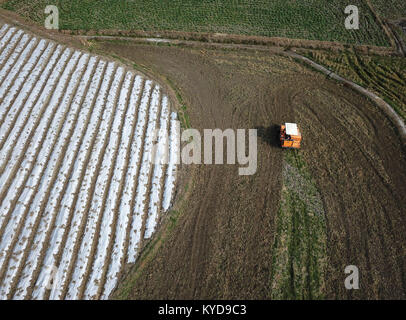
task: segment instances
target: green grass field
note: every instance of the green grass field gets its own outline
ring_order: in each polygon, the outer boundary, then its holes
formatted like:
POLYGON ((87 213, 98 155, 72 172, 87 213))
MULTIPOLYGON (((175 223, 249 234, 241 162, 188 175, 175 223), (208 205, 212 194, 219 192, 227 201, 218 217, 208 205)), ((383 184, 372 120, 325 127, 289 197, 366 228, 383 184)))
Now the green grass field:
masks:
POLYGON ((100 0, 10 0, 3 3, 3 8, 14 11, 40 24, 45 20, 44 9, 46 5, 53 4, 58 6, 60 13, 60 28, 71 30, 117 29, 130 30, 146 30, 150 31, 169 30, 192 32, 213 32, 248 35, 273 36, 315 40, 336 41, 352 44, 366 44, 384 46, 389 44, 381 28, 375 21, 373 14, 362 0, 352 0, 351 4, 359 6, 360 12, 360 30, 346 30, 344 24, 345 18, 344 9, 349 3, 344 0, 309 0, 305 1, 285 0, 140 0, 133 1, 100 0))
POLYGON ((272 294, 270 298, 275 299, 323 299, 325 294, 325 275, 327 267, 327 236, 325 214, 320 194, 306 165, 299 152, 292 150, 285 150, 284 155, 283 184, 281 195, 280 208, 278 212, 276 226, 276 233, 273 248, 273 258, 271 284, 272 294))
POLYGON ((406 1, 402 0, 371 0, 372 5, 373 5, 377 12, 382 18, 387 19, 396 19, 405 18, 406 20, 406 1))

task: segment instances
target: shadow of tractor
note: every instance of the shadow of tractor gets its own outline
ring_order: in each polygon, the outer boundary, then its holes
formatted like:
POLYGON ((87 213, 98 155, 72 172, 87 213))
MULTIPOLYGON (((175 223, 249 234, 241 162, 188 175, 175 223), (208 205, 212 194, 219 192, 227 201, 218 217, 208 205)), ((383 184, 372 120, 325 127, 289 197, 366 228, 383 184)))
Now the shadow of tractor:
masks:
POLYGON ((257 129, 257 134, 259 138, 260 138, 270 146, 273 148, 280 148, 280 139, 279 141, 280 126, 278 125, 272 125, 268 127, 265 127, 261 126, 254 128, 257 129))

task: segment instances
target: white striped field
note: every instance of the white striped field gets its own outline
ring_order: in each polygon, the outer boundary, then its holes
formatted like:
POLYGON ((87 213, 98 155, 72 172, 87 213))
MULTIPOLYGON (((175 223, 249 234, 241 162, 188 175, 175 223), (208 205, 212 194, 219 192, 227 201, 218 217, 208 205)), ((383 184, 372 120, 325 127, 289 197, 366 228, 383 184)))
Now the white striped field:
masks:
POLYGON ((125 264, 135 262, 143 240, 151 237, 162 214, 169 209, 175 186, 179 144, 179 129, 167 95, 158 84, 114 62, 40 38, 10 25, 1 24, 0 29, 0 299, 107 299, 116 286, 125 264))

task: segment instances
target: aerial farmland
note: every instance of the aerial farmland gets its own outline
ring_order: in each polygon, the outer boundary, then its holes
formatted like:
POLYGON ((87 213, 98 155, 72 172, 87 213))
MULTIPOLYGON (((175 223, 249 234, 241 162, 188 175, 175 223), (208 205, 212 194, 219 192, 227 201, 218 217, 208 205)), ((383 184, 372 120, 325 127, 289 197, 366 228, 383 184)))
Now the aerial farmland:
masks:
POLYGON ((33 36, 3 23, 1 30, 1 143, 1 200, 1 273, 2 277, 1 298, 67 299, 108 297, 115 285, 124 263, 134 261, 142 239, 151 237, 164 199, 164 210, 168 209, 173 188, 173 178, 177 170, 173 163, 152 166, 153 144, 156 138, 160 148, 173 148, 174 138, 169 141, 163 139, 164 135, 154 136, 157 124, 172 137, 176 134, 176 113, 172 112, 169 99, 158 84, 113 62, 33 36), (62 267, 55 276, 58 282, 58 288, 47 293, 43 284, 55 264, 62 267))
POLYGON ((0 300, 201 300, 375 300, 406 299, 406 54, 406 6, 404 1, 356 0, 348 7, 347 1, 202 1, 180 0, 169 1, 1 0, 0 19, 0 300))

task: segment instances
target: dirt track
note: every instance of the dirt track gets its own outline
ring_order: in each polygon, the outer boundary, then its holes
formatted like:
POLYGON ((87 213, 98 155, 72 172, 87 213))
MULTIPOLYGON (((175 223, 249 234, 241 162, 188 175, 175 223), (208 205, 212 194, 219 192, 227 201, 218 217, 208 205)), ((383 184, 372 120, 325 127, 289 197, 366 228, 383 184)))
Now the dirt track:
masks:
POLYGON ((202 166, 195 168, 185 168, 186 172, 195 173, 192 189, 188 193, 187 202, 175 227, 151 261, 144 266, 129 297, 134 298, 266 298, 271 296, 270 280, 275 217, 279 204, 281 179, 282 153, 275 141, 275 125, 285 121, 296 121, 300 123, 305 139, 302 152, 321 192, 326 213, 328 240, 327 298, 406 298, 406 249, 405 190, 406 166, 405 154, 392 126, 379 109, 364 98, 342 86, 285 58, 264 53, 188 49, 172 47, 104 43, 102 48, 133 61, 149 72, 169 79, 179 90, 186 103, 192 127, 199 129, 208 128, 258 128, 260 136, 258 148, 258 170, 256 175, 249 177, 238 177, 237 167, 221 166, 202 166), (361 290, 354 292, 346 291, 343 284, 345 278, 344 267, 350 264, 358 265, 361 273, 361 290))

